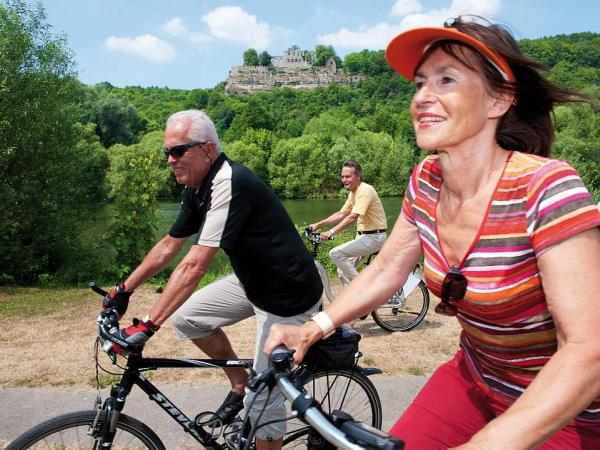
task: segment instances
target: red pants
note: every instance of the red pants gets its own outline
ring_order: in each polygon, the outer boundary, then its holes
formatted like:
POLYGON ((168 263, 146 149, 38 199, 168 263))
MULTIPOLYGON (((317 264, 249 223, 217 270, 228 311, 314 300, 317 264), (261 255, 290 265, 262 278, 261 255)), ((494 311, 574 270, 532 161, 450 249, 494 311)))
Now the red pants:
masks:
MULTIPOLYGON (((491 405, 489 399, 481 392, 468 372, 462 350, 456 354, 454 358, 437 369, 409 407, 391 429, 390 433, 405 441, 405 450, 426 450, 445 449, 466 443, 481 429, 501 411, 491 405)), ((584 424, 571 422, 538 448, 546 450, 591 449, 600 449, 600 424, 584 424)))

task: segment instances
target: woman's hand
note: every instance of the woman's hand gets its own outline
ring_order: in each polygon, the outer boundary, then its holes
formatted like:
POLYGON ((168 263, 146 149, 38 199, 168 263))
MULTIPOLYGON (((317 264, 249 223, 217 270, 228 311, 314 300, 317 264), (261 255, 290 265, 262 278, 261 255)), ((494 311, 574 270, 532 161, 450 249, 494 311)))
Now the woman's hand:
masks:
POLYGON ((308 321, 304 325, 300 326, 277 324, 272 325, 270 331, 263 348, 265 354, 269 355, 275 347, 282 344, 291 349, 295 350, 293 357, 296 364, 300 363, 303 359, 311 345, 319 339, 323 335, 317 324, 312 321, 308 321))

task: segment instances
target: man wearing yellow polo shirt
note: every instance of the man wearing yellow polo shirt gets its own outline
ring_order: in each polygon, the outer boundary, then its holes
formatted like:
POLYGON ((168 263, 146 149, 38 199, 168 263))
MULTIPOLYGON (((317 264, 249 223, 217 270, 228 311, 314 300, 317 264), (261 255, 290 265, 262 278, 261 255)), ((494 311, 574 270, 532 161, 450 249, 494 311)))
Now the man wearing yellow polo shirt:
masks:
POLYGON ((358 274, 355 265, 360 257, 379 251, 387 238, 386 230, 387 226, 386 216, 379 196, 372 186, 362 181, 362 171, 359 163, 353 160, 346 160, 343 164, 341 175, 341 182, 349 192, 348 198, 341 210, 320 221, 309 226, 315 231, 326 225, 333 225, 328 232, 321 233, 321 240, 333 239, 336 234, 357 222, 357 235, 355 239, 335 247, 330 251, 330 255, 337 267, 337 272, 344 287, 358 274))

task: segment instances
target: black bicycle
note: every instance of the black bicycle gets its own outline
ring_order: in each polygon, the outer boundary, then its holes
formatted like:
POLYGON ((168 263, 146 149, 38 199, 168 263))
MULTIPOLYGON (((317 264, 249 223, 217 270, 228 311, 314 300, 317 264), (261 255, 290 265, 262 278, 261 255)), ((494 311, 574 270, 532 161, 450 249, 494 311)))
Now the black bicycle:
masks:
MULTIPOLYGON (((371 312, 372 319, 382 328, 390 332, 403 331, 408 331, 414 328, 422 322, 428 311, 430 299, 429 292, 420 273, 422 267, 418 264, 410 274, 406 282, 390 299, 371 312)), ((334 298, 326 270, 317 259, 319 245, 322 243, 320 233, 312 231, 308 226, 304 231, 304 236, 312 245, 312 254, 324 287, 324 294, 331 303, 334 298)), ((378 253, 373 253, 356 260, 355 268, 359 271, 369 264, 378 253)))
MULTIPOLYGON (((8 444, 7 450, 47 448, 52 449, 80 449, 84 448, 103 449, 166 449, 158 435, 141 421, 122 413, 126 400, 135 384, 140 388, 164 411, 201 445, 208 449, 235 449, 252 433, 239 417, 230 424, 223 424, 212 411, 202 412, 192 419, 184 413, 144 376, 145 371, 163 368, 206 368, 235 367, 252 368, 252 359, 231 360, 144 358, 140 347, 135 347, 115 337, 119 325, 117 312, 113 309, 105 309, 96 317, 97 335, 95 357, 97 383, 99 387, 99 371, 104 371, 99 358, 103 351, 109 356, 113 364, 122 369, 119 381, 113 385, 107 398, 102 402, 100 392, 92 409, 69 413, 53 418, 33 427, 8 444), (125 367, 119 366, 112 346, 116 343, 127 353, 125 367)), ((351 369, 319 370, 302 365, 289 372, 289 379, 297 389, 315 400, 319 410, 330 417, 337 409, 351 415, 355 421, 377 428, 381 427, 382 416, 381 401, 374 386, 366 375, 382 372, 378 369, 364 369, 355 364, 351 369)), ((314 427, 298 420, 299 415, 290 411, 287 434, 284 438, 284 446, 289 448, 301 445, 311 449, 327 448, 327 443, 314 427)), ((90 288, 104 297, 106 292, 92 284, 90 288)))

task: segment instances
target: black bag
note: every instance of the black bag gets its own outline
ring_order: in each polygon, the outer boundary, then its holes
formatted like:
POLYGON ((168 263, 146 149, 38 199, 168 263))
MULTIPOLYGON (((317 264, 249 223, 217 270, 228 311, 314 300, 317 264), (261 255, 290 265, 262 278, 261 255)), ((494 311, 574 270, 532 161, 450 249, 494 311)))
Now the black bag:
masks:
POLYGON ((322 370, 350 368, 355 365, 358 351, 358 343, 362 336, 356 331, 344 326, 336 328, 333 334, 326 339, 317 342, 311 346, 304 358, 303 363, 310 368, 322 370))

